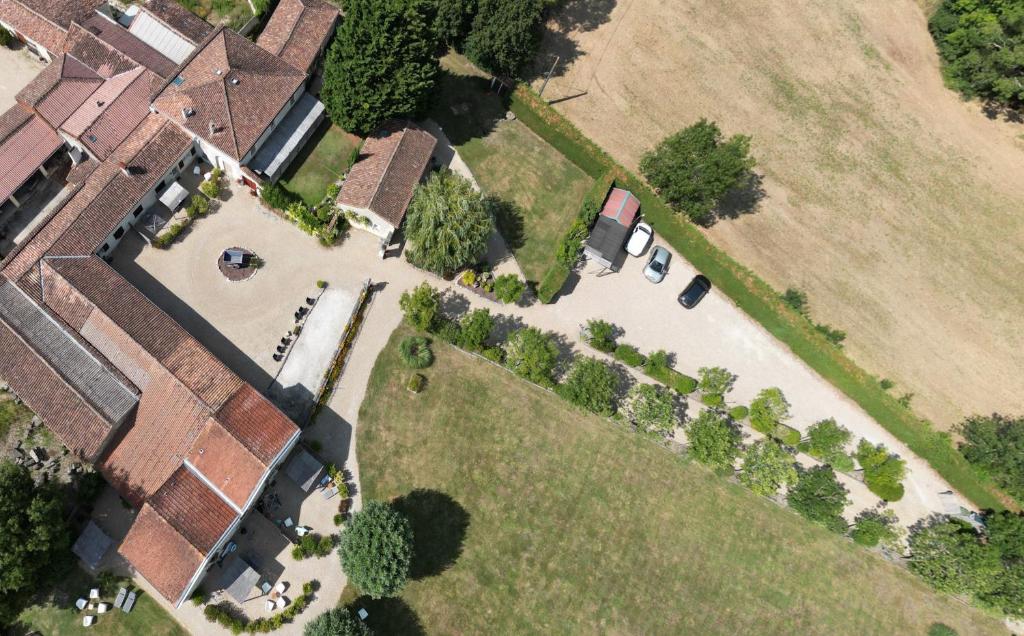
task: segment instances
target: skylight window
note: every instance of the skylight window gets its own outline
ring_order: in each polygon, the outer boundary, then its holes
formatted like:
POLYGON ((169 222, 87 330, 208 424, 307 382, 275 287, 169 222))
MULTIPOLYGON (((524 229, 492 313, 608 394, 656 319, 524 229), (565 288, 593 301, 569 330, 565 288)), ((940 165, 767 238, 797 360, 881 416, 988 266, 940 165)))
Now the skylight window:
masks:
POLYGON ((185 80, 181 75, 177 75, 172 81, 173 85, 179 86, 183 84, 185 80))

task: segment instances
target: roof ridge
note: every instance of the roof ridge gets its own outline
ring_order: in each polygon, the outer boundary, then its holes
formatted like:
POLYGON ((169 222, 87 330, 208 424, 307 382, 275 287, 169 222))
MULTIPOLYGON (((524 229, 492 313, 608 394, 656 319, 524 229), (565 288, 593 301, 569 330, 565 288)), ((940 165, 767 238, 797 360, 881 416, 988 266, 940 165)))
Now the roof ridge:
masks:
POLYGON ((306 12, 310 8, 301 0, 296 0, 302 8, 296 17, 296 19, 289 25, 288 36, 283 42, 281 46, 274 53, 274 55, 280 57, 282 52, 285 50, 295 36, 297 31, 296 27, 301 21, 306 12))
MULTIPOLYGON (((43 20, 55 27, 66 33, 68 32, 68 29, 56 23, 19 0, 11 0, 28 11, 34 14, 43 20)), ((72 25, 74 22, 72 19, 72 25)))
POLYGON ((237 515, 241 515, 242 511, 240 507, 236 504, 211 481, 202 471, 186 458, 182 458, 182 465, 191 473, 195 476, 208 488, 233 510, 237 515))
POLYGON ((368 207, 372 209, 373 204, 376 200, 383 182, 390 169, 393 162, 399 151, 406 139, 406 133, 408 128, 407 123, 401 127, 401 131, 396 131, 391 134, 401 134, 400 138, 389 158, 387 163, 382 171, 374 190, 368 207))
POLYGON ((220 86, 222 90, 225 102, 225 108, 227 120, 227 126, 230 131, 234 149, 234 153, 241 161, 237 136, 232 115, 231 102, 227 88, 227 77, 230 71, 230 60, 228 60, 229 64, 229 71, 220 76, 220 86))
MULTIPOLYGON (((225 30, 225 25, 219 25, 213 29, 201 42, 196 43, 192 52, 177 65, 173 74, 164 79, 159 89, 153 93, 158 96, 180 75, 181 71, 192 62, 195 57, 209 45, 219 34, 225 30)), ((206 84, 199 84, 201 86, 206 84)))

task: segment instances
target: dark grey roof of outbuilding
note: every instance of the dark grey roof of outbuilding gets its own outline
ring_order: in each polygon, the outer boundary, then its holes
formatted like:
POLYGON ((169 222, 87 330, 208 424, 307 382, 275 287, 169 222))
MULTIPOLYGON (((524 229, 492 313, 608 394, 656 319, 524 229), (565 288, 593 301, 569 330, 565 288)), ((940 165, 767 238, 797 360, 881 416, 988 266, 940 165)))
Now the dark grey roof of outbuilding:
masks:
POLYGON ((616 260, 623 250, 623 246, 628 235, 630 228, 607 216, 599 216, 586 243, 585 252, 605 267, 617 269, 616 260))

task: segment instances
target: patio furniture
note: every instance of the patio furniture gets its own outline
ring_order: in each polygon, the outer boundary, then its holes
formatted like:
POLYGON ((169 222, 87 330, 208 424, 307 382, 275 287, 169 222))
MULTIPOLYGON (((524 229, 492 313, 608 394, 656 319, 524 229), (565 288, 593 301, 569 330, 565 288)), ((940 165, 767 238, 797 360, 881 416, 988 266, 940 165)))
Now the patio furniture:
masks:
POLYGON ((357 613, 358 617, 362 620, 365 621, 368 617, 368 612, 364 608, 360 608, 357 613))
POLYGON ((338 494, 339 490, 340 489, 336 486, 328 489, 324 491, 323 496, 325 500, 329 500, 338 494))
POLYGON ((96 617, 91 615, 87 615, 83 617, 82 624, 85 627, 91 627, 96 621, 96 617))
POLYGON ((78 610, 80 611, 85 609, 87 605, 87 600, 83 598, 79 598, 76 602, 75 604, 78 610))
POLYGON ((101 530, 94 522, 90 520, 81 534, 76 540, 72 548, 73 553, 78 557, 93 571, 98 569, 103 558, 112 544, 112 539, 101 530))
POLYGON ((124 587, 119 588, 119 589, 114 602, 114 607, 120 609, 124 603, 127 595, 127 589, 124 587))
POLYGON ((98 614, 102 614, 108 612, 112 604, 106 603, 99 603, 96 610, 98 614))
POLYGON ((86 611, 94 611, 96 607, 96 603, 92 602, 89 602, 86 608, 86 611))
POLYGON ((303 526, 296 526, 296 533, 299 537, 303 537, 311 532, 311 528, 303 526))
POLYGON ((289 517, 285 519, 283 523, 285 528, 291 528, 294 524, 293 520, 289 517))
POLYGON ((321 475, 324 471, 323 464, 303 448, 297 448, 286 464, 283 472, 287 477, 301 488, 303 492, 309 492, 318 483, 322 484, 321 475))
POLYGON ((319 488, 325 488, 331 481, 331 477, 329 474, 325 474, 323 478, 321 480, 319 484, 319 488))
POLYGON ((276 602, 277 609, 280 610, 284 609, 287 606, 288 602, 286 598, 282 596, 277 599, 276 602))
POLYGON ((274 586, 274 590, 278 595, 283 594, 286 589, 286 584, 283 582, 279 582, 274 586))
POLYGON ((274 611, 274 610, 276 606, 274 602, 274 601, 268 599, 266 602, 266 611, 270 612, 274 611))
POLYGON ((89 597, 91 599, 98 599, 100 596, 100 592, 99 588, 93 588, 90 590, 89 597))
POLYGON ((132 609, 136 600, 136 591, 131 591, 128 595, 121 609, 124 613, 129 613, 132 609))
POLYGON ((268 581, 263 581, 260 585, 261 590, 265 595, 270 593, 272 589, 272 584, 268 581))

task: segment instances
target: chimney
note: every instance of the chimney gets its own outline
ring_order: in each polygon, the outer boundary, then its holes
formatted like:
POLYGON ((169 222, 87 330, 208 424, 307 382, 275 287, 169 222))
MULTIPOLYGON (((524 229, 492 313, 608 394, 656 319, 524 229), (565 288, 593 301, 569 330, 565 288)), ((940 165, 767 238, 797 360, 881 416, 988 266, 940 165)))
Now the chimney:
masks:
POLYGON ((232 77, 230 80, 231 84, 236 85, 240 84, 239 83, 239 79, 236 77, 232 77))
POLYGON ((119 161, 118 164, 122 172, 125 176, 131 176, 131 174, 128 165, 123 161, 119 161))
POLYGON ((192 108, 186 107, 185 107, 181 109, 181 114, 182 112, 183 119, 188 119, 187 118, 192 116, 196 113, 195 112, 192 108))
POLYGON ((209 134, 212 136, 213 135, 217 132, 217 126, 214 121, 210 121, 208 125, 209 134))

